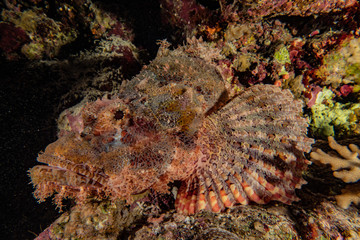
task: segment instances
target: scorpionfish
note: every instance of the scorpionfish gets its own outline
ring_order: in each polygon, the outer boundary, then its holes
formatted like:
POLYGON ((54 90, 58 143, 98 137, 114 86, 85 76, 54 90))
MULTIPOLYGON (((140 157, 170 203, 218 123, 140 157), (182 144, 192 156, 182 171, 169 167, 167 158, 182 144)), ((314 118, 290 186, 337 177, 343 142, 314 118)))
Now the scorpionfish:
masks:
POLYGON ((55 200, 59 205, 64 197, 71 197, 80 203, 92 198, 131 201, 133 195, 138 194, 150 189, 160 193, 169 193, 169 183, 176 181, 181 183, 176 196, 175 207, 178 213, 193 214, 203 210, 219 212, 236 204, 248 204, 252 202, 264 204, 274 200, 289 204, 298 199, 294 191, 306 182, 301 175, 310 162, 304 157, 304 152, 310 152, 313 140, 306 136, 308 123, 302 116, 302 101, 294 99, 291 92, 272 85, 255 85, 233 94, 215 62, 203 51, 199 54, 194 53, 192 44, 172 50, 163 47, 156 58, 131 80, 123 82, 120 91, 114 96, 86 103, 74 118, 76 122, 54 142, 47 146, 44 152, 39 154, 38 159, 44 165, 38 165, 29 170, 31 179, 36 189, 33 195, 41 201, 55 193, 55 200))

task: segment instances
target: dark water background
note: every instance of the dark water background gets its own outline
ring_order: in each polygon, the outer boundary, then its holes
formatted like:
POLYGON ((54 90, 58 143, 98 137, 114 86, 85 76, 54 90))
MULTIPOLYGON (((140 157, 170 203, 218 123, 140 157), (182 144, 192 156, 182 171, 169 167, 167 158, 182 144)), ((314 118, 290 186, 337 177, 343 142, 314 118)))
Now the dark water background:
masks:
POLYGON ((55 219, 59 215, 50 201, 40 204, 39 205, 32 196, 33 189, 26 171, 31 167, 35 165, 36 161, 37 153, 44 149, 46 145, 56 139, 56 117, 54 114, 54 106, 56 106, 61 96, 67 91, 55 82, 49 81, 52 78, 36 78, 37 74, 31 71, 27 71, 23 63, 1 63, 0 99, 1 141, 0 149, 1 155, 0 167, 1 195, 1 229, 0 234, 7 239, 31 239, 55 219))

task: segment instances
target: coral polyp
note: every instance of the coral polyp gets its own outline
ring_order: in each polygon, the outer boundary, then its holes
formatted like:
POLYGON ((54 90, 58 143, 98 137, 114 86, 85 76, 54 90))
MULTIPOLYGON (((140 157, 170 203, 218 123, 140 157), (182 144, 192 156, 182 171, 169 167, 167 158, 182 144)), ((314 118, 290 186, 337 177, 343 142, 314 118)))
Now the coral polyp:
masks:
POLYGON ((219 212, 236 204, 248 204, 252 202, 262 204, 275 200, 288 204, 298 199, 294 191, 306 182, 302 178, 302 171, 307 168, 308 162, 302 153, 310 151, 313 140, 306 137, 308 123, 300 114, 302 110, 301 100, 294 100, 291 92, 272 85, 256 85, 235 93, 222 77, 220 67, 215 64, 216 56, 195 57, 201 55, 194 52, 202 44, 198 42, 171 51, 162 47, 156 59, 130 81, 125 82, 116 96, 87 103, 71 119, 70 127, 63 131, 58 140, 48 146, 45 151, 39 155, 38 161, 47 164, 36 166, 30 170, 31 179, 36 188, 35 195, 38 199, 42 200, 56 192, 56 203, 60 204, 63 197, 72 197, 81 203, 90 198, 126 199, 130 203, 133 195, 149 189, 162 193, 170 192, 168 184, 177 180, 181 182, 175 206, 179 213, 191 214, 204 210, 219 212))

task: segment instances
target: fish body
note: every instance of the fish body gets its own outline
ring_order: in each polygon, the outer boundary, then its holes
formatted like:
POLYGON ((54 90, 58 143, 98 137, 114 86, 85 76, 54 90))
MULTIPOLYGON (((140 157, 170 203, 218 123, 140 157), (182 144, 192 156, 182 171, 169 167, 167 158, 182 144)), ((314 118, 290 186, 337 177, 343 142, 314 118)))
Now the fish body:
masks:
POLYGON ((89 197, 131 200, 131 196, 149 189, 166 194, 169 190, 168 184, 175 181, 181 182, 175 205, 178 213, 191 214, 204 210, 219 212, 236 204, 248 204, 252 202, 262 204, 275 200, 289 204, 298 199, 294 191, 306 182, 302 178, 302 171, 309 165, 303 153, 310 151, 313 140, 306 137, 308 122, 300 115, 302 111, 302 102, 294 99, 290 91, 271 85, 257 85, 250 87, 235 95, 231 94, 216 65, 207 59, 188 54, 186 48, 164 51, 130 81, 124 82, 118 94, 110 99, 105 98, 89 103, 82 107, 76 117, 76 126, 61 135, 58 140, 48 146, 43 153, 39 154, 38 161, 45 164, 36 166, 30 170, 30 176, 36 189, 34 195, 41 201, 55 192, 55 201, 60 204, 63 197, 71 197, 82 203, 89 197))

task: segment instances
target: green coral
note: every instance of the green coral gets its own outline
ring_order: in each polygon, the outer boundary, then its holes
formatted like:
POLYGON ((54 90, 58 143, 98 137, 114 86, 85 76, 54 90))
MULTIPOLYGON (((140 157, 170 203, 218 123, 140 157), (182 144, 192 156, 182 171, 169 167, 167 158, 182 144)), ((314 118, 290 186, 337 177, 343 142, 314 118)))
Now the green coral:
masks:
POLYGON ((346 135, 346 136, 358 134, 359 128, 359 123, 360 103, 341 103, 334 100, 335 95, 330 89, 324 88, 318 95, 315 104, 311 109, 311 129, 314 136, 317 137, 333 136, 346 135))
POLYGON ((279 76, 286 75, 290 73, 285 69, 285 64, 291 64, 290 55, 288 50, 286 46, 282 45, 281 45, 279 49, 274 53, 274 60, 279 63, 280 63, 281 67, 279 70, 279 76))
POLYGON ((280 64, 285 65, 287 63, 291 63, 290 59, 290 55, 286 46, 282 45, 274 54, 274 59, 280 63, 280 64))

